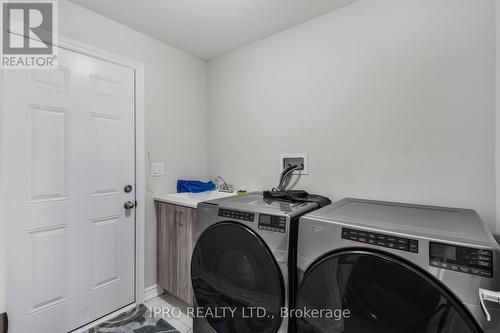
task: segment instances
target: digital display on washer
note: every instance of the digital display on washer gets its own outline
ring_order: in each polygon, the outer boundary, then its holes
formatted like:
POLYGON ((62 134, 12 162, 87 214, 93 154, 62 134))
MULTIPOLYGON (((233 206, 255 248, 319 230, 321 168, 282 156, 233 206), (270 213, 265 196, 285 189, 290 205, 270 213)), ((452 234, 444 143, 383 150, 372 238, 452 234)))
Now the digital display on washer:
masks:
POLYGON ((286 217, 269 215, 264 214, 260 214, 259 217, 258 228, 262 230, 266 230, 271 231, 285 233, 286 229, 286 217))
POLYGON ((493 252, 490 250, 458 246, 447 244, 432 242, 430 242, 429 248, 430 266, 437 267, 460 272, 489 278, 493 278, 493 252))
POLYGON ((271 216, 267 215, 261 215, 259 220, 259 224, 266 225, 271 225, 271 216))

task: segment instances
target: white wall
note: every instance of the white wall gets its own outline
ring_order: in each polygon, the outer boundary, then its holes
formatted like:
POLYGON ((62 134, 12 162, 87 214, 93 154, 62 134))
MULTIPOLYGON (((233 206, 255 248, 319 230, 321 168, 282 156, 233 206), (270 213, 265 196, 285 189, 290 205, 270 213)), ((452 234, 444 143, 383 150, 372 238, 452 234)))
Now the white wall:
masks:
MULTIPOLYGON (((154 193, 159 194, 176 191, 175 182, 180 177, 206 178, 206 63, 196 58, 74 4, 64 0, 59 5, 59 17, 60 35, 98 47, 145 64, 146 151, 151 152, 152 160, 166 162, 166 177, 152 178, 150 187, 154 193)), ((148 192, 147 200, 148 204, 146 222, 146 287, 156 284, 156 219, 153 204, 153 193, 148 192)))
POLYGON ((240 187, 270 188, 276 185, 279 153, 308 152, 310 175, 301 177, 297 187, 330 197, 336 200, 347 196, 474 208, 493 228, 495 219, 494 112, 495 84, 494 4, 492 0, 426 0, 412 1, 390 0, 363 0, 300 25, 209 62, 209 117, 208 122, 209 152, 208 175, 221 174, 240 187))

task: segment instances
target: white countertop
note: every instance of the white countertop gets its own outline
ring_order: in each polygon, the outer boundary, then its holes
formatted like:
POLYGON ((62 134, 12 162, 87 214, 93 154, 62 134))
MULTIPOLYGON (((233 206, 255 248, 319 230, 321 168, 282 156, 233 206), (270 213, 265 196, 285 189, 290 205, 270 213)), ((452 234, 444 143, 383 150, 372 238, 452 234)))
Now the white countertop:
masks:
POLYGON ((198 203, 209 200, 217 199, 236 195, 236 192, 226 193, 228 192, 221 192, 217 190, 198 193, 177 193, 155 196, 153 200, 167 203, 189 207, 193 208, 197 208, 198 203))

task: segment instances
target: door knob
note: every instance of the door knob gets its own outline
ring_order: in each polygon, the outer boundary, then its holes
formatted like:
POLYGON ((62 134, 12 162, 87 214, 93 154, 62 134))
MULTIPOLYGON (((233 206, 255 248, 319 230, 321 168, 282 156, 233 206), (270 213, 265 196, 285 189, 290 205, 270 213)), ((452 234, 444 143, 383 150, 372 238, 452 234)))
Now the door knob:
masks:
POLYGON ((127 209, 131 209, 135 207, 135 205, 132 201, 128 201, 124 203, 124 208, 127 209))

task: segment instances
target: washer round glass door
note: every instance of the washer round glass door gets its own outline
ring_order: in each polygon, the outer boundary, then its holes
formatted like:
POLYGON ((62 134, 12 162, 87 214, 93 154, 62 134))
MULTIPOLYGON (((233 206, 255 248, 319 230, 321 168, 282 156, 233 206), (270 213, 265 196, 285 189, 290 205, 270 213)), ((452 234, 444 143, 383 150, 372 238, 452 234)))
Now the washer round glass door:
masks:
POLYGON ((230 222, 222 222, 211 227, 202 234, 195 247, 191 263, 191 273, 192 283, 197 304, 205 313, 205 318, 217 333, 273 333, 278 330, 281 322, 280 311, 284 303, 284 288, 282 274, 270 250, 259 236, 250 229, 242 225, 230 222))
POLYGON ((306 272, 299 288, 296 309, 301 311, 297 312, 296 321, 299 333, 331 333, 335 332, 360 333, 401 333, 422 332, 459 333, 480 332, 470 315, 456 299, 431 278, 409 265, 392 257, 377 252, 359 251, 346 251, 330 255, 313 264, 306 272), (305 310, 321 312, 316 316, 307 316, 305 310), (350 316, 342 316, 340 312, 349 309, 350 316), (337 312, 332 314, 327 309, 337 312))

